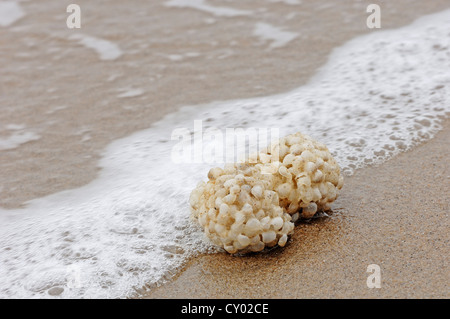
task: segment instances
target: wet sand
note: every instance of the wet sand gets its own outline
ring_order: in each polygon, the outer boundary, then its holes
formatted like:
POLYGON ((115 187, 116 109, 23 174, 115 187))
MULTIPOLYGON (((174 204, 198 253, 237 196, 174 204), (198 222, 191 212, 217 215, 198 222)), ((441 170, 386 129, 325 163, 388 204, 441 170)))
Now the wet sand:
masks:
POLYGON ((340 196, 333 206, 333 212, 330 216, 299 223, 292 239, 286 247, 266 253, 242 257, 236 257, 223 253, 202 256, 192 260, 174 281, 154 289, 145 296, 149 298, 450 298, 449 281, 450 277, 449 260, 450 166, 448 160, 450 156, 450 123, 447 119, 442 131, 431 141, 396 157, 379 166, 360 170, 346 180, 340 196), (367 266, 375 263, 381 267, 381 288, 368 288, 366 283, 368 275, 367 266))

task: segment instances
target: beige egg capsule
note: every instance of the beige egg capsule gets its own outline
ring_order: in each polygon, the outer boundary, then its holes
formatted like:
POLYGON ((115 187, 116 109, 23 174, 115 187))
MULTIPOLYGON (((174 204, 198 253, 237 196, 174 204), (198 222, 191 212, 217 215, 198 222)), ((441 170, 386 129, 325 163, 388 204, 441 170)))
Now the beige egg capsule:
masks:
POLYGON ((275 245, 281 240, 281 244, 285 244, 288 236, 292 233, 294 226, 289 215, 279 206, 279 195, 272 187, 273 178, 262 173, 261 168, 256 165, 245 165, 239 164, 231 168, 228 164, 225 169, 221 170, 214 168, 208 173, 209 181, 201 184, 192 191, 189 202, 191 206, 192 215, 204 229, 206 236, 210 238, 212 242, 221 247, 230 254, 262 251, 266 247, 271 247, 275 245))
POLYGON ((281 139, 278 145, 268 151, 263 151, 252 157, 257 163, 226 164, 223 168, 212 168, 208 174, 208 182, 200 182, 192 192, 189 201, 193 218, 196 219, 212 242, 231 254, 262 251, 265 247, 285 246, 294 229, 294 222, 300 218, 312 218, 319 210, 329 210, 344 182, 339 166, 325 145, 314 140, 309 136, 296 133, 281 139))
POLYGON ((280 206, 286 210, 289 214, 306 218, 311 218, 317 212, 321 210, 329 210, 333 201, 338 197, 339 190, 343 187, 344 180, 337 163, 324 144, 316 141, 309 136, 296 133, 283 138, 281 144, 287 147, 290 150, 286 152, 280 152, 278 172, 274 173, 275 181, 273 182, 274 190, 279 194, 280 202, 280 206))

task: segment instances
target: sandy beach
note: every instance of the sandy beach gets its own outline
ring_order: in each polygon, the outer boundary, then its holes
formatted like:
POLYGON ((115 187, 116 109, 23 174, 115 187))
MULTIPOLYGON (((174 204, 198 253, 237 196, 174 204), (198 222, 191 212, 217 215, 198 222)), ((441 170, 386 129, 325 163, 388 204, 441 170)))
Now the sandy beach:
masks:
MULTIPOLYGON (((327 61, 334 49, 359 36, 376 32, 366 26, 366 8, 371 1, 341 1, 338 7, 334 1, 294 1, 295 5, 282 1, 198 1, 198 7, 179 6, 177 1, 152 1, 144 5, 138 1, 125 2, 110 0, 108 6, 101 2, 77 1, 84 10, 81 30, 66 29, 66 6, 72 1, 45 1, 17 1, 12 21, 0 15, 1 74, 0 89, 0 213, 23 209, 47 196, 66 192, 94 183, 102 174, 101 159, 112 142, 153 126, 158 120, 184 106, 196 106, 217 101, 238 100, 284 93, 306 84, 327 61), (267 27, 276 37, 267 36, 267 27)), ((381 164, 356 170, 353 176, 346 177, 344 186, 330 216, 301 222, 286 247, 260 254, 238 257, 222 253, 204 254, 191 258, 161 284, 149 283, 146 290, 137 289, 139 298, 450 298, 449 248, 450 178, 450 121, 442 116, 442 130, 432 139, 381 164), (381 289, 369 289, 366 284, 370 263, 381 267, 381 289)), ((377 1, 382 9, 382 31, 408 25, 420 17, 450 8, 450 0, 417 1, 377 1)), ((95 253, 68 249, 56 243, 77 242, 65 232, 48 244, 65 265, 92 258, 95 253)), ((63 286, 64 282, 56 280, 32 292, 47 296, 49 288, 63 286)), ((125 211, 129 208, 118 199, 111 211, 125 211)), ((118 218, 119 230, 128 220, 118 218)), ((162 144, 171 136, 161 136, 162 144)), ((139 269, 128 264, 122 268, 139 269)))
POLYGON ((244 257, 233 257, 225 253, 202 256, 191 261, 174 281, 152 290, 146 297, 151 298, 450 298, 448 261, 450 204, 449 199, 450 179, 448 158, 450 154, 450 123, 446 120, 443 130, 434 139, 379 166, 363 169, 346 179, 342 194, 334 205, 333 213, 327 217, 299 223, 291 241, 285 248, 244 257), (367 268, 372 263, 381 267, 381 288, 368 288, 366 282, 369 275, 367 268))

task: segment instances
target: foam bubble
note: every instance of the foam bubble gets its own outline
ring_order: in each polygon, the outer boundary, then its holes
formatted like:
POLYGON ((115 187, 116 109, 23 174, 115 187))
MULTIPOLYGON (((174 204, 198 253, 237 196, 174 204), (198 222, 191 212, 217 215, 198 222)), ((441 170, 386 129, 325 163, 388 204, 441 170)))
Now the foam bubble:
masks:
POLYGON ((81 44, 86 47, 94 50, 98 55, 101 60, 115 60, 120 57, 123 53, 117 44, 107 40, 87 35, 78 33, 68 37, 72 40, 77 40, 81 44))
POLYGON ((209 4, 204 0, 171 0, 164 3, 164 5, 168 7, 185 8, 189 8, 198 10, 213 14, 213 15, 221 17, 229 17, 244 16, 251 15, 252 12, 247 10, 242 10, 236 9, 229 7, 217 6, 213 6, 209 4))
POLYGON ((271 41, 269 48, 272 49, 283 47, 293 40, 298 37, 298 33, 282 30, 282 29, 269 24, 260 22, 261 23, 256 23, 253 33, 256 36, 260 38, 263 42, 267 41, 271 41))
POLYGON ((145 93, 143 89, 135 88, 136 89, 125 88, 120 90, 124 92, 120 94, 119 93, 118 97, 121 98, 135 97, 140 96, 145 93))
POLYGON ((302 1, 298 0, 268 0, 269 2, 274 3, 283 3, 287 5, 298 5, 302 4, 302 1))
POLYGON ((390 31, 379 31, 356 39, 334 51, 329 61, 307 85, 288 93, 267 97, 188 107, 168 115, 148 129, 116 141, 109 146, 99 164, 102 168, 99 178, 84 187, 59 193, 29 202, 28 208, 0 212, 0 297, 124 297, 132 295, 147 285, 154 285, 172 276, 188 257, 211 249, 200 230, 189 219, 188 199, 199 178, 206 177, 210 164, 175 164, 171 162, 171 151, 176 141, 169 141, 172 130, 178 127, 192 128, 194 119, 203 119, 209 126, 224 127, 279 127, 282 135, 300 131, 327 144, 346 174, 351 174, 356 169, 369 164, 383 161, 398 153, 432 137, 439 129, 440 119, 450 114, 450 78, 445 72, 450 69, 450 48, 449 44, 450 10, 421 19, 407 27, 390 31))
POLYGON ((11 25, 26 15, 18 3, 13 1, 1 1, 0 4, 0 26, 6 27, 11 25))
POLYGON ((40 139, 41 136, 31 131, 25 131, 25 126, 23 125, 10 124, 5 127, 8 131, 10 131, 6 137, 0 137, 0 151, 14 149, 18 147, 23 144, 40 139))

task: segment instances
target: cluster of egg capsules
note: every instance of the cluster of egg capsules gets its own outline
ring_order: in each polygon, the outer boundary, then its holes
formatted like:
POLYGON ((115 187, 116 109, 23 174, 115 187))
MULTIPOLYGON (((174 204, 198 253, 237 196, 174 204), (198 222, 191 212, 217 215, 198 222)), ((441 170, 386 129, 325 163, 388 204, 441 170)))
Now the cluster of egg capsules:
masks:
POLYGON ((232 254, 262 251, 265 247, 284 246, 294 230, 294 222, 300 218, 311 218, 318 211, 328 211, 343 185, 343 178, 338 165, 325 145, 314 140, 308 136, 297 133, 281 138, 273 148, 258 153, 255 163, 251 162, 228 164, 223 168, 212 168, 208 174, 208 181, 199 183, 190 195, 190 204, 192 215, 204 229, 206 235, 215 244, 232 254))

